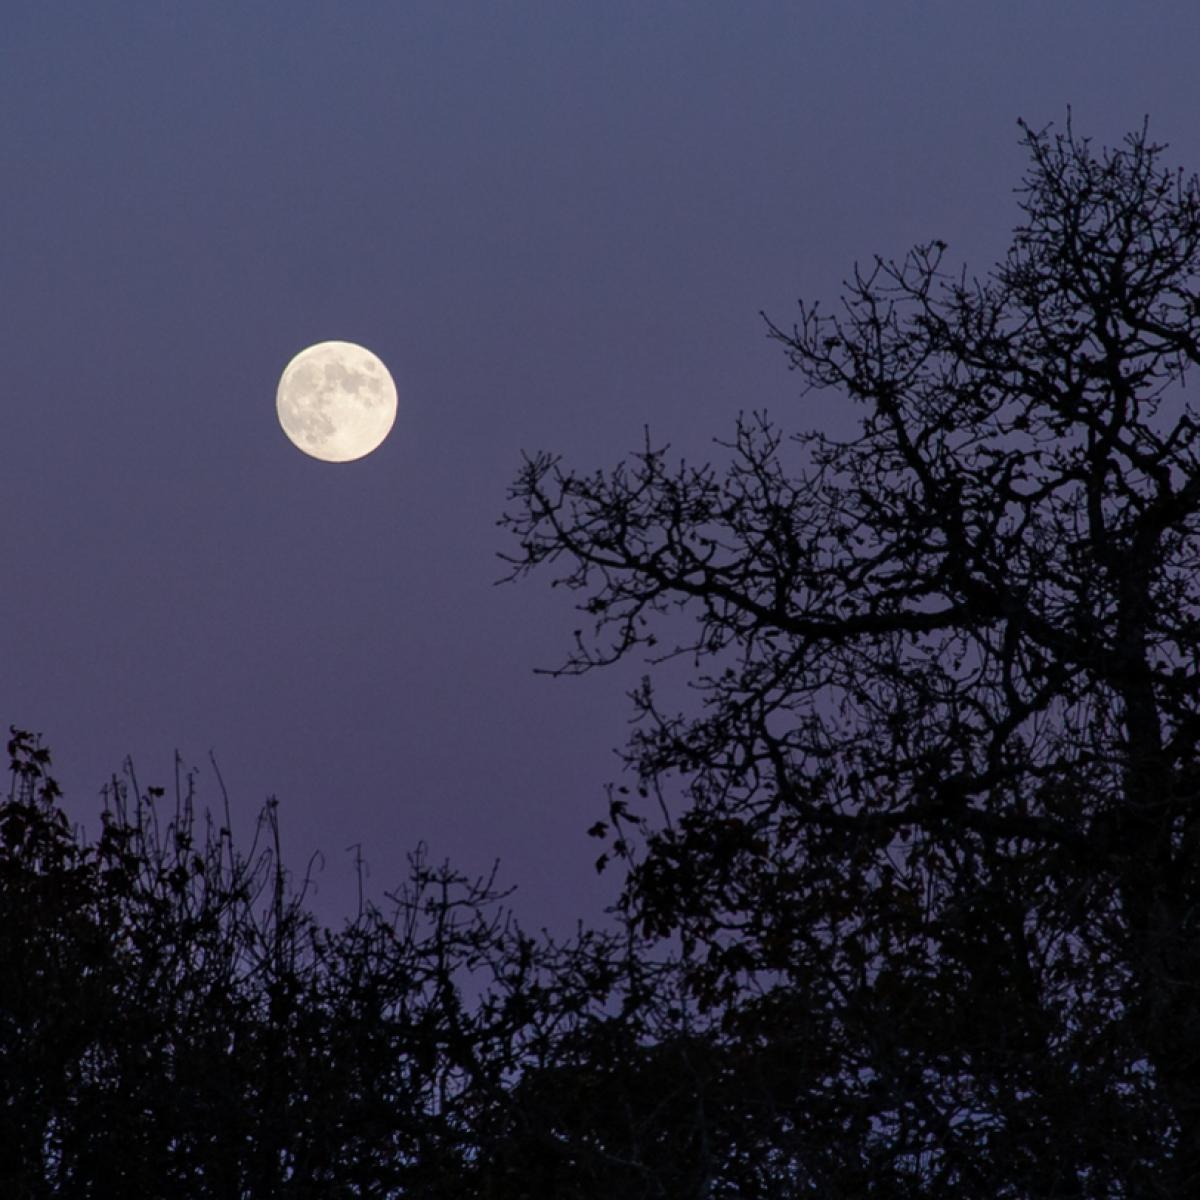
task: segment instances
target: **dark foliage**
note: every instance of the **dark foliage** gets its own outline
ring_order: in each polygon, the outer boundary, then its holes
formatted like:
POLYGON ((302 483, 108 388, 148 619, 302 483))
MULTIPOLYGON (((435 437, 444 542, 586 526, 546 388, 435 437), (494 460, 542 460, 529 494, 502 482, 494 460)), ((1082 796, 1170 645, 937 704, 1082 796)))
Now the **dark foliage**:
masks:
MULTIPOLYGON (((382 1194, 460 1157, 451 1046, 465 1036, 446 979, 471 954, 486 955, 504 935, 481 915, 493 894, 413 861, 416 892, 404 896, 392 921, 369 909, 337 936, 318 929, 289 890, 274 847, 244 859, 234 851, 228 828, 198 830, 189 793, 177 798, 174 815, 160 824, 161 788, 139 796, 123 783, 110 790, 100 838, 89 846, 70 833, 46 771, 48 754, 26 735, 13 732, 14 789, 0 810, 0 1051, 4 1091, 0 1192, 7 1196, 241 1196, 382 1194), (440 888, 430 924, 417 931, 426 892, 440 888)), ((259 832, 276 834, 275 809, 268 805, 259 832)))
POLYGON ((341 930, 322 929, 307 911, 279 861, 276 805, 263 808, 256 845, 239 854, 228 828, 196 817, 190 776, 179 778, 173 802, 158 787, 139 792, 131 771, 109 788, 100 837, 90 843, 69 828, 39 740, 15 730, 8 746, 14 782, 0 809, 0 1191, 6 1197, 406 1197, 508 1200, 531 1196, 699 1197, 723 1147, 720 1130, 708 1145, 696 1081, 714 1076, 713 1048, 689 1032, 670 961, 656 962, 630 935, 580 930, 567 944, 528 937, 506 916, 492 880, 470 881, 414 853, 407 882, 386 913, 367 902, 341 930))
POLYGON ((618 796, 596 832, 627 870, 621 907, 642 934, 681 939, 687 995, 721 1024, 745 1108, 760 1109, 779 1196, 1200 1196, 1200 557, 1200 473, 1196 417, 1179 390, 1200 357, 1200 195, 1195 181, 1164 170, 1145 130, 1098 156, 1084 139, 1023 129, 1032 164, 1020 194, 1024 217, 1007 258, 983 281, 945 272, 939 241, 855 275, 837 316, 802 304, 794 327, 767 326, 810 389, 833 389, 864 406, 861 433, 843 442, 813 432, 787 439, 762 416, 739 420, 727 468, 672 466, 653 445, 614 471, 580 476, 548 454, 530 457, 513 490, 514 577, 551 564, 596 621, 560 670, 576 674, 647 650, 651 664, 690 657, 702 711, 681 714, 660 702, 651 675, 633 695, 639 721, 627 753, 642 799, 618 796))

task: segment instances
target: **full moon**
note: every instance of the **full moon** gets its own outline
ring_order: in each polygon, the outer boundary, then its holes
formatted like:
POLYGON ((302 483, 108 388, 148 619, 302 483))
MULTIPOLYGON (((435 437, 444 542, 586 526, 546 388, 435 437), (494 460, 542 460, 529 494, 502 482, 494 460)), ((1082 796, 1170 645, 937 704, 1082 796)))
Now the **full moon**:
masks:
POLYGON ((301 350, 284 368, 277 388, 276 403, 278 419, 285 434, 302 452, 327 462, 345 462, 361 458, 376 449, 391 431, 397 411, 397 394, 394 382, 384 363, 369 350, 352 342, 324 341, 301 350))

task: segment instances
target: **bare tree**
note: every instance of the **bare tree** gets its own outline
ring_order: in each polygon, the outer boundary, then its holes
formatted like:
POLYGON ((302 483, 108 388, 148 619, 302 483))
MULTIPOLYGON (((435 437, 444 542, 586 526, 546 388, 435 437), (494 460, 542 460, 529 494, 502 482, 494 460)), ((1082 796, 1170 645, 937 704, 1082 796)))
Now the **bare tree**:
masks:
POLYGON ((803 303, 792 327, 767 326, 809 389, 836 389, 863 406, 861 432, 845 441, 810 432, 787 438, 763 416, 740 419, 724 467, 672 465, 652 443, 614 471, 577 475, 548 453, 528 457, 512 491, 513 578, 550 565, 594 620, 560 670, 576 674, 644 652, 652 667, 633 697, 638 723, 626 753, 640 796, 617 795, 595 831, 627 869, 621 907, 646 935, 682 939, 688 991, 741 1051, 744 1102, 770 1114, 777 1195, 1193 1196, 1200 1193, 1200 581, 1200 472, 1195 415, 1180 390, 1200 358, 1200 196, 1195 179, 1163 169, 1145 128, 1099 155, 1068 126, 1062 135, 1020 126, 1032 161, 1020 191, 1021 221, 1006 259, 982 280, 947 271, 941 241, 856 273, 836 315, 803 303), (677 713, 657 700, 654 669, 677 656, 691 657, 700 710, 677 713))

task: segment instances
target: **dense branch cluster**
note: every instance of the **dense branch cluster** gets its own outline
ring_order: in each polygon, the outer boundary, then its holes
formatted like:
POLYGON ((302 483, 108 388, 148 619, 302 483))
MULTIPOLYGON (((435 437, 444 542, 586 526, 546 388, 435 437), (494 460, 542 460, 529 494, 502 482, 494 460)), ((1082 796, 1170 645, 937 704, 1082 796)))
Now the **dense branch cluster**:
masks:
POLYGON ((634 697, 641 722, 626 755, 645 794, 684 781, 683 815, 617 809, 619 848, 630 862, 623 907, 651 934, 682 933, 697 994, 708 1003, 744 1004, 752 985, 804 998, 813 1045, 839 1044, 842 1077, 884 1084, 874 1099, 838 1091, 845 1122, 871 1114, 901 1158, 922 1160, 922 1186, 994 1194, 1006 1162, 1049 1170, 1031 1131, 1044 1127, 1063 1179, 1002 1194, 1106 1194, 1137 1179, 1178 1196, 1200 1187, 1200 951, 1194 915, 1200 902, 1196 745, 1200 730, 1197 423, 1179 388, 1200 357, 1200 198, 1195 181, 1162 171, 1145 131, 1099 157, 1070 132, 1054 138, 1025 129, 1033 164, 1020 195, 1024 216, 1007 259, 982 282, 946 272, 941 242, 855 275, 837 315, 804 305, 790 330, 767 324, 810 390, 832 388, 865 406, 858 437, 795 436, 786 465, 783 435, 762 416, 740 419, 725 467, 668 467, 665 450, 646 446, 630 468, 580 477, 545 455, 529 458, 515 488, 516 575, 554 562, 596 622, 562 669, 582 672, 677 636, 672 652, 694 655, 702 712, 664 711, 649 675, 634 697), (622 825, 636 825, 645 843, 637 856, 622 825))
POLYGON ((268 803, 248 856, 234 849, 229 828, 197 820, 190 773, 179 779, 173 804, 159 787, 139 791, 130 774, 108 789, 102 833, 90 843, 68 829, 49 770, 49 753, 29 735, 15 731, 9 745, 14 785, 0 805, 0 1193, 7 1197, 187 1196, 192 1197, 478 1196, 655 1194, 645 1179, 685 1181, 711 1168, 711 1158, 681 1139, 663 1148, 673 1105, 689 1104, 686 1044, 666 1016, 673 989, 652 957, 633 957, 617 935, 584 931, 565 945, 529 937, 503 912, 493 880, 469 880, 414 853, 407 881, 384 911, 367 902, 340 931, 318 927, 279 862, 277 808, 268 803), (640 1082, 647 1045, 671 1061, 672 1084, 647 1090, 640 1082), (646 1098, 638 1111, 608 1108, 627 1089, 646 1098), (562 1076, 572 1079, 572 1105, 559 1104, 562 1076))

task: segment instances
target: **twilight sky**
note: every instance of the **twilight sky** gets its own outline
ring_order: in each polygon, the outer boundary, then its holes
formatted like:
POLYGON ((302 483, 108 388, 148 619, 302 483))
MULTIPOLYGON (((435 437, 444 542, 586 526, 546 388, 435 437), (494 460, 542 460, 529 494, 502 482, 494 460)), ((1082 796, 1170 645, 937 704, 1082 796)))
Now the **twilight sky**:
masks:
POLYGON ((554 449, 576 468, 611 466, 650 434, 692 460, 717 456, 739 410, 765 408, 785 428, 851 429, 854 416, 835 395, 800 397, 780 350, 765 340, 759 309, 787 324, 798 296, 834 304, 855 260, 902 256, 916 240, 945 239, 950 261, 982 275, 1005 249, 1018 212, 1012 191, 1026 165, 1015 119, 1061 127, 1070 103, 1077 132, 1112 146, 1147 115, 1170 164, 1200 170, 1199 10, 1194 1, 1046 0, 792 3, 690 1, 138 3, 7 0, 0 28, 0 343, 2 354, 0 725, 38 729, 52 748, 71 814, 95 831, 100 786, 132 754, 142 784, 170 783, 176 749, 198 767, 201 799, 218 802, 207 754, 216 753, 243 834, 266 796, 279 797, 289 864, 326 852, 314 906, 327 921, 348 914, 354 894, 351 844, 362 843, 376 898, 403 878, 405 853, 419 841, 472 874, 499 860, 522 924, 567 933, 578 916, 597 923, 619 880, 595 874, 586 826, 601 816, 630 710, 623 693, 640 671, 556 681, 531 672, 559 661, 580 618, 547 577, 497 589, 507 537, 495 527, 523 450, 554 449), (273 395, 282 367, 304 345, 329 338, 362 342, 386 361, 401 393, 396 427, 380 451, 354 464, 323 464, 294 450, 276 424, 273 395))

